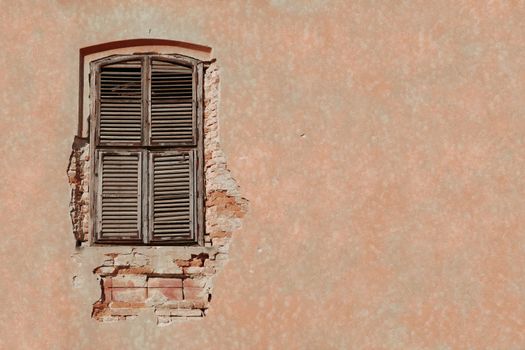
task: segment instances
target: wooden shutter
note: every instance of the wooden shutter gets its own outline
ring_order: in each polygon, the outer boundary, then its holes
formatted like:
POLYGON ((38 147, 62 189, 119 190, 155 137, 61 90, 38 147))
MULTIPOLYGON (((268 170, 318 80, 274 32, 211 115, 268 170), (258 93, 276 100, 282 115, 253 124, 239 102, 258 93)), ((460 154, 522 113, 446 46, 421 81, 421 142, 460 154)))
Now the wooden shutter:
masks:
POLYGON ((142 60, 138 59, 119 62, 102 66, 99 75, 99 109, 98 113, 99 117, 99 143, 111 145, 140 145, 142 140, 143 91, 142 84, 142 60))
POLYGON ((151 66, 151 130, 150 141, 152 145, 195 145, 195 131, 196 125, 195 121, 194 80, 194 68, 170 62, 154 59, 152 59, 151 66))
POLYGON ((202 130, 203 108, 202 103, 203 63, 185 56, 175 55, 140 54, 108 57, 91 63, 91 94, 94 98, 91 106, 92 120, 91 131, 92 153, 96 166, 93 175, 93 187, 94 235, 96 243, 163 244, 203 244, 203 146, 202 130))
POLYGON ((194 179, 195 169, 195 150, 188 151, 168 151, 150 152, 149 163, 151 173, 150 188, 150 238, 152 242, 174 242, 193 241, 195 236, 195 200, 195 183, 194 179))
POLYGON ((141 241, 141 214, 141 189, 142 155, 140 151, 132 151, 112 150, 112 151, 98 151, 97 194, 97 217, 96 228, 98 241, 141 241))

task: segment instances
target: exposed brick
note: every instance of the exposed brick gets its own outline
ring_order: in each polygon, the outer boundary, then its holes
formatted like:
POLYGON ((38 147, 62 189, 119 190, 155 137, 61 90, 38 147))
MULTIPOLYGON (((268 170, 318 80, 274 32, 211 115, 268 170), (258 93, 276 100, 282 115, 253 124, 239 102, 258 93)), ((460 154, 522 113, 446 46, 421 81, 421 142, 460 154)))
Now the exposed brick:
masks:
POLYGON ((188 278, 183 280, 183 287, 186 288, 203 288, 208 280, 208 278, 188 278))
POLYGON ((116 301, 131 302, 144 302, 146 298, 147 292, 147 288, 112 288, 112 300, 116 301))
POLYGON ((155 314, 158 316, 170 316, 171 312, 171 309, 162 307, 159 307, 155 309, 155 314))
POLYGON ((97 319, 101 320, 99 321, 106 322, 114 322, 119 321, 125 319, 125 317, 121 316, 103 316, 97 319))
POLYGON ((102 301, 106 303, 112 301, 112 289, 113 288, 104 286, 103 289, 102 301))
POLYGON ((126 302, 116 301, 112 301, 109 305, 110 308, 142 308, 146 306, 147 305, 143 302, 126 302))
POLYGON ((199 288, 187 287, 189 288, 184 288, 184 299, 187 300, 201 299, 208 296, 204 288, 199 288))
POLYGON ((183 317, 198 317, 202 316, 202 311, 198 309, 171 309, 170 316, 183 317))
POLYGON ((108 307, 107 309, 108 304, 104 302, 98 301, 93 306, 92 312, 92 316, 96 318, 99 318, 105 315, 110 315, 108 307))
POLYGON ((146 305, 149 307, 153 307, 159 305, 164 305, 168 300, 166 296, 159 292, 155 292, 153 288, 152 288, 148 290, 148 297, 146 300, 146 305))
POLYGON ((202 311, 199 309, 173 309, 157 308, 155 312, 158 316, 163 316, 184 317, 198 317, 202 316, 202 311))
POLYGON ((114 274, 116 270, 116 268, 111 266, 100 266, 94 270, 94 273, 101 275, 107 275, 114 274))
POLYGON ((238 204, 235 197, 228 195, 226 190, 219 190, 211 192, 207 197, 206 200, 206 206, 215 206, 219 208, 234 210, 241 209, 238 204))
POLYGON ((149 287, 148 292, 149 297, 154 298, 165 298, 165 300, 181 300, 183 299, 182 288, 150 288, 149 287))
POLYGON ((203 266, 203 261, 199 259, 192 259, 190 262, 190 266, 196 267, 200 267, 203 266))
POLYGON ((163 303, 161 307, 164 308, 176 308, 174 309, 180 308, 184 309, 195 308, 195 304, 193 301, 189 300, 171 300, 164 303, 163 303))
POLYGON ((177 259, 176 262, 176 264, 180 267, 186 267, 190 266, 190 261, 188 260, 177 259))
POLYGON ((158 278, 150 277, 147 282, 149 288, 182 288, 182 279, 174 278, 158 278))
POLYGON ((203 309, 207 309, 209 305, 209 301, 207 297, 207 295, 205 299, 202 299, 192 300, 193 304, 193 308, 203 309))
POLYGON ((146 283, 147 277, 146 275, 119 275, 111 278, 113 288, 121 288, 130 287, 134 288, 141 287, 146 287, 146 283))
POLYGON ((118 274, 150 274, 154 272, 153 268, 149 266, 142 266, 140 267, 129 267, 121 268, 117 269, 118 274))
POLYGON ((111 315, 116 316, 124 316, 137 315, 140 311, 140 309, 134 308, 115 308, 113 307, 110 309, 111 315))

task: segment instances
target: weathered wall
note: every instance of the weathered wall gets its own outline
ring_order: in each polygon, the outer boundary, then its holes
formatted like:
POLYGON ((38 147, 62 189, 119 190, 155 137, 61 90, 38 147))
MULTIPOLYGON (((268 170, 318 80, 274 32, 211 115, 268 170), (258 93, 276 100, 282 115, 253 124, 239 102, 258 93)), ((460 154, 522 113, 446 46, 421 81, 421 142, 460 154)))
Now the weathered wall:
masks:
POLYGON ((1 135, 0 243, 0 349, 214 348, 219 349, 353 348, 358 349, 521 349, 525 347, 525 181, 523 174, 525 151, 525 3, 521 1, 303 1, 146 1, 127 3, 119 1, 0 1, 1 135), (78 119, 78 48, 108 41, 144 37, 168 38, 211 46, 221 68, 220 140, 229 167, 251 205, 241 230, 235 232, 228 262, 214 281, 214 297, 206 317, 158 328, 153 317, 142 316, 125 322, 101 323, 90 318, 92 302, 83 296, 100 294, 100 284, 83 282, 73 278, 78 267, 69 213, 69 189, 65 172, 78 119))

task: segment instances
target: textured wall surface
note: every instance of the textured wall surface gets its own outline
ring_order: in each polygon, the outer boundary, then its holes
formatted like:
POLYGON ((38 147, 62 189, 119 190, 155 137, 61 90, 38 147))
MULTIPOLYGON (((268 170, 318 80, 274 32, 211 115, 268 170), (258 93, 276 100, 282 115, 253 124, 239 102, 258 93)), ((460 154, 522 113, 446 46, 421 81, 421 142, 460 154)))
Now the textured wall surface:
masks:
MULTIPOLYGON (((525 348, 525 5, 524 1, 290 1, 22 1, 0 0, 0 84, 1 88, 0 247, 0 349, 164 349, 521 349, 525 348), (210 46, 221 68, 220 142, 229 166, 250 206, 241 230, 235 232, 227 263, 214 282, 213 300, 206 317, 159 328, 152 317, 106 324, 90 319, 91 303, 77 290, 72 259, 75 250, 69 211, 69 190, 66 169, 77 122, 78 94, 78 51, 81 47, 114 40, 151 37, 186 41, 210 46)), ((98 291, 98 284, 83 286, 98 291)))

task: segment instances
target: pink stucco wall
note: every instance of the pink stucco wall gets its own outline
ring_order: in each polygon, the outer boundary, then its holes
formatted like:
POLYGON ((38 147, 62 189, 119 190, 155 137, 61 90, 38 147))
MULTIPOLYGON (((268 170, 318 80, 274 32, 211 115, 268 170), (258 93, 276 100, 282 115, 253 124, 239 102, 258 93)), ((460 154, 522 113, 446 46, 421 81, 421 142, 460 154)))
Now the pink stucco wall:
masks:
POLYGON ((0 15, 1 156, 0 179, 0 349, 13 349, 363 349, 525 349, 525 3, 521 1, 295 1, 24 1, 2 0, 0 15), (95 322, 81 305, 95 300, 80 300, 72 280, 74 243, 69 216, 69 189, 65 170, 77 124, 78 92, 78 51, 81 47, 114 40, 149 37, 172 39, 211 46, 221 68, 221 140, 231 169, 251 207, 241 230, 235 234, 228 265, 217 278, 210 310, 206 318, 160 328, 147 319, 107 324, 95 322))

